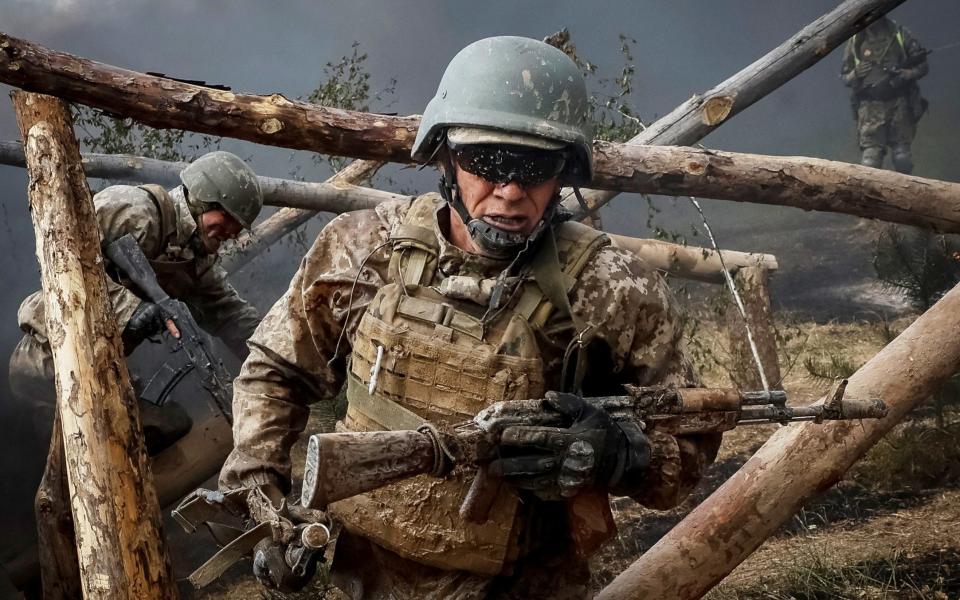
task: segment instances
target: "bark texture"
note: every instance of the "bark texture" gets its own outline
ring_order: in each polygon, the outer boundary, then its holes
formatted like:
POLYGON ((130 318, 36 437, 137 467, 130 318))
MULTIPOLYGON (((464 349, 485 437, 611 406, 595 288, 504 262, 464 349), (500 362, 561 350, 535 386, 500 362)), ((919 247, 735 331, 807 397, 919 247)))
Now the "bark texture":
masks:
POLYGON ((410 163, 409 150, 415 137, 419 119, 415 117, 395 117, 328 108, 304 102, 289 100, 280 94, 251 95, 196 85, 115 67, 49 49, 37 44, 0 33, 0 81, 30 91, 52 95, 128 117, 157 128, 174 128, 242 139, 264 144, 341 155, 410 163))
MULTIPOLYGON (((300 227, 320 212, 307 209, 283 208, 257 226, 253 230, 238 237, 230 252, 223 257, 222 266, 229 272, 235 272, 247 264, 255 257, 284 236, 300 227)), ((376 161, 355 161, 326 181, 335 187, 351 185, 363 182, 371 178, 384 163, 376 161)))
POLYGON ((69 600, 81 597, 82 593, 78 559, 63 445, 62 431, 58 414, 56 413, 46 466, 35 500, 35 510, 38 534, 38 549, 44 600, 69 600))
POLYGON ((733 273, 745 267, 759 266, 766 270, 774 271, 778 269, 777 259, 774 255, 722 250, 723 264, 717 252, 708 249, 671 243, 659 240, 637 238, 613 234, 607 234, 616 246, 629 250, 644 260, 652 267, 676 277, 711 283, 724 283, 722 271, 724 266, 733 273))
MULTIPOLYGON (((403 195, 347 183, 344 179, 333 182, 315 183, 259 176, 265 204, 269 205, 339 214, 348 211, 372 208, 381 202, 403 199, 403 195)), ((674 244, 658 240, 636 238, 610 234, 617 245, 637 253, 653 267, 677 277, 713 283, 722 283, 721 265, 716 253, 709 249, 674 244)), ((83 154, 84 171, 90 177, 140 183, 148 182, 171 186, 179 184, 179 173, 188 163, 169 162, 137 156, 96 154, 83 154)), ((777 270, 776 258, 768 254, 756 254, 725 250, 723 254, 726 265, 733 270, 749 265, 760 264, 769 270, 777 270)), ((0 165, 25 166, 21 144, 17 142, 0 142, 0 165)), ((287 221, 291 212, 286 212, 284 217, 278 217, 270 229, 258 229, 256 235, 263 235, 271 229, 276 229, 277 221, 287 221)), ((270 245, 265 243, 258 246, 262 251, 270 245)))
MULTIPOLYGON (((853 35, 901 4, 905 0, 846 0, 831 11, 815 20, 777 47, 750 65, 702 94, 696 94, 669 113, 657 120, 627 143, 634 144, 688 146, 700 141, 713 130, 822 59, 853 35)), ((593 210, 604 205, 617 195, 618 191, 586 190, 583 197, 593 210)), ((564 204, 571 210, 576 210, 579 204, 569 189, 564 204)))
POLYGON ((841 162, 805 157, 783 157, 675 147, 636 146, 596 143, 597 162, 608 167, 595 175, 594 184, 603 188, 678 196, 692 196, 795 207, 800 209, 841 213, 916 226, 951 233, 960 232, 960 184, 928 179, 841 162))
POLYGON ((121 350, 121 341, 108 300, 94 208, 80 162, 79 148, 73 134, 68 107, 61 99, 14 91, 13 101, 25 146, 30 178, 29 195, 46 309, 46 323, 54 361, 62 437, 77 544, 82 589, 85 598, 177 598, 177 594, 161 532, 159 508, 144 448, 136 401, 121 350))
MULTIPOLYGON (((769 293, 769 272, 760 266, 748 266, 737 270, 734 276, 734 281, 743 302, 751 332, 757 348, 761 364, 771 389, 781 389, 781 375, 777 351, 776 334, 769 293)), ((729 374, 735 387, 742 390, 763 390, 763 384, 747 338, 744 320, 732 301, 726 313, 728 339, 730 344, 732 364, 729 374)))
POLYGON ((831 422, 826 424, 797 424, 782 428, 734 475, 596 597, 603 600, 638 598, 698 599, 736 567, 811 498, 835 484, 853 463, 865 454, 877 441, 960 368, 960 308, 960 286, 952 290, 852 376, 846 392, 849 398, 882 397, 890 414, 881 420, 831 422))

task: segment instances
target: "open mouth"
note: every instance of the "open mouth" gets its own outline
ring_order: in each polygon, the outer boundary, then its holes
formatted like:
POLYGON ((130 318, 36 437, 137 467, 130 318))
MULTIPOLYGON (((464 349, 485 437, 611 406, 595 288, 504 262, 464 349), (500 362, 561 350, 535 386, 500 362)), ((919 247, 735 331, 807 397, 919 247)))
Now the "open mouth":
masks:
POLYGON ((488 223, 509 231, 519 231, 523 229, 527 220, 525 217, 515 217, 500 215, 486 215, 481 218, 488 223))

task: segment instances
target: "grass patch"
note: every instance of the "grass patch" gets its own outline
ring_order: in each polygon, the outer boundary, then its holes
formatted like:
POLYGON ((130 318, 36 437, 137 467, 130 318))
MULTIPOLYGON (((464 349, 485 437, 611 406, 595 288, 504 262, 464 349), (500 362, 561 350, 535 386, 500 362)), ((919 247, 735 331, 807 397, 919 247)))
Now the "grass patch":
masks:
POLYGON ((721 587, 707 596, 711 600, 793 600, 878 599, 943 600, 959 597, 960 591, 960 553, 955 549, 945 549, 918 555, 905 552, 897 552, 889 558, 844 564, 841 556, 810 551, 791 564, 747 590, 726 590, 721 587))
POLYGON ((852 475, 854 480, 867 487, 880 490, 901 490, 905 488, 920 490, 935 487, 951 487, 960 483, 960 423, 953 423, 940 428, 919 422, 912 422, 901 426, 878 443, 854 469, 852 475))

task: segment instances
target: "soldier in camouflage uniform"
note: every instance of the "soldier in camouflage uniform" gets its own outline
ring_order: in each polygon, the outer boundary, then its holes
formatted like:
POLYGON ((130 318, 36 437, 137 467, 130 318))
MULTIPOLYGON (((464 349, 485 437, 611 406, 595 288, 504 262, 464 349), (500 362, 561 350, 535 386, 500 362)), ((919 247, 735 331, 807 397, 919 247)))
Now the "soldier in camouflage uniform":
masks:
MULTIPOLYGON (((340 427, 349 430, 411 429, 424 420, 443 426, 467 420, 494 401, 543 397, 548 390, 571 392, 549 395, 548 406, 571 417, 569 429, 524 428, 502 447, 502 456, 489 469, 507 481, 484 525, 467 522, 458 513, 472 474, 458 471, 443 481, 421 476, 332 504, 329 512, 344 524, 332 566, 335 583, 352 598, 583 598, 587 592, 589 547, 576 545, 564 508, 588 491, 602 494, 598 522, 610 517, 606 494, 626 495, 649 507, 672 508, 690 492, 718 450, 720 435, 646 435, 584 405, 579 395, 623 394, 623 383, 693 385, 691 370, 680 349, 681 328, 672 295, 659 275, 631 253, 612 247, 604 234, 564 218, 558 209, 561 184, 583 184, 591 178, 592 162, 585 84, 575 64, 558 49, 527 38, 499 37, 474 42, 452 60, 422 120, 412 157, 440 167, 443 191, 339 216, 322 230, 288 288, 248 343, 252 351, 234 385, 234 448, 220 475, 224 488, 267 486, 291 489, 290 448, 307 424, 310 402, 334 397, 346 382, 349 406, 340 427)), ((269 559, 268 540, 255 553, 254 570, 268 586, 285 574, 268 572, 283 562, 269 559)))
MULTIPOLYGON (((201 326, 209 333, 220 338, 240 359, 247 355, 245 342, 259 323, 258 311, 243 299, 229 283, 225 271, 215 263, 220 242, 236 237, 243 228, 250 228, 263 204, 257 176, 241 159, 227 152, 217 151, 198 158, 180 174, 183 184, 169 191, 157 185, 107 187, 93 197, 103 246, 131 233, 155 270, 159 283, 169 295, 186 303, 201 326)), ((10 358, 10 384, 15 397, 35 412, 34 420, 40 441, 49 436, 56 399, 52 358, 46 332, 42 292, 34 292, 23 301, 18 312, 18 323, 24 335, 10 358)), ((159 306, 142 300, 124 286, 108 278, 108 292, 128 355, 144 340, 166 328, 159 306)), ((141 402, 141 418, 147 435, 148 449, 155 452, 182 435, 190 425, 189 416, 173 403, 168 403, 162 410, 141 402)))
POLYGON ((852 104, 857 121, 863 165, 880 168, 889 146, 894 169, 909 174, 913 169, 911 146, 919 119, 926 110, 926 101, 921 97, 917 81, 928 73, 927 53, 910 32, 884 17, 850 39, 844 49, 841 78, 852 91, 852 104))

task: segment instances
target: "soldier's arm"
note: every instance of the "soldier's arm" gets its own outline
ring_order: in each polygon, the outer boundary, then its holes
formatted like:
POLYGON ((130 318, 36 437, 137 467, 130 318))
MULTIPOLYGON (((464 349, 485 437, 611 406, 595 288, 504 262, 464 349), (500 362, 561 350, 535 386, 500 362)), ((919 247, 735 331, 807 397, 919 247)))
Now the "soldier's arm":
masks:
POLYGON ((198 279, 196 287, 187 299, 196 312, 199 325, 212 335, 221 339, 239 358, 244 359, 247 355, 246 341, 250 338, 260 321, 260 315, 256 308, 240 296, 236 289, 229 283, 226 271, 214 262, 205 266, 198 279))
POLYGON ((853 41, 851 38, 844 46, 840 77, 844 84, 850 87, 854 86, 859 78, 856 72, 853 41))
POLYGON ((904 41, 906 55, 905 68, 901 69, 899 73, 900 77, 907 81, 915 81, 927 75, 929 71, 929 66, 927 60, 927 52, 919 42, 908 30, 903 29, 904 41))
POLYGON ((269 484, 288 490, 290 482, 290 449, 307 424, 309 403, 332 400, 344 383, 345 356, 350 352, 350 335, 345 335, 335 359, 334 354, 343 325, 351 332, 379 284, 379 276, 373 276, 369 260, 365 270, 368 276, 358 278, 351 307, 350 292, 361 262, 375 248, 386 240, 387 232, 373 211, 360 211, 340 216, 325 227, 302 262, 286 293, 270 310, 248 342, 250 353, 234 383, 234 448, 221 471, 220 485, 225 488, 269 484))
MULTIPOLYGON (((145 190, 132 186, 119 185, 109 187, 96 194, 94 201, 100 230, 101 246, 106 246, 127 234, 132 235, 148 258, 154 257, 159 253, 160 235, 159 215, 156 206, 145 190)), ((116 316, 118 326, 122 331, 141 301, 134 293, 108 278, 107 283, 109 296, 116 316)))
MULTIPOLYGON (((692 386, 698 383, 691 366, 681 349, 682 327, 674 297, 661 276, 647 266, 642 260, 623 250, 610 247, 600 251, 583 274, 571 297, 575 311, 583 310, 584 320, 597 325, 588 371, 592 376, 585 379, 584 390, 587 395, 622 393, 622 384, 692 386)), ((721 434, 708 434, 677 436, 654 432, 649 436, 653 449, 651 465, 645 475, 646 486, 631 497, 646 506, 663 509, 677 505, 690 493, 714 459, 720 444, 721 434)))

